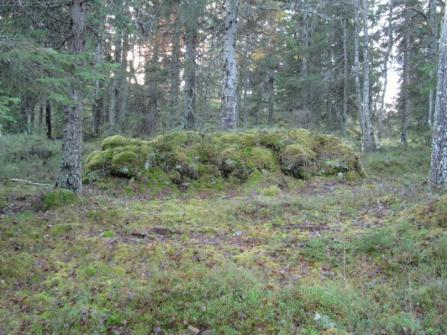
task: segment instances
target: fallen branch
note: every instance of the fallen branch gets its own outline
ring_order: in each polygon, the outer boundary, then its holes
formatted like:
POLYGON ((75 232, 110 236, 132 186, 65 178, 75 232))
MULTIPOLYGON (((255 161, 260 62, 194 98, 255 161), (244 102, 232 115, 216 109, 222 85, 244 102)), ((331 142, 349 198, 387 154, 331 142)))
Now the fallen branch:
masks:
POLYGON ((31 181, 23 179, 11 178, 13 179, 8 179, 11 181, 21 183, 32 185, 39 186, 49 187, 53 187, 53 185, 51 184, 42 183, 38 183, 31 181))

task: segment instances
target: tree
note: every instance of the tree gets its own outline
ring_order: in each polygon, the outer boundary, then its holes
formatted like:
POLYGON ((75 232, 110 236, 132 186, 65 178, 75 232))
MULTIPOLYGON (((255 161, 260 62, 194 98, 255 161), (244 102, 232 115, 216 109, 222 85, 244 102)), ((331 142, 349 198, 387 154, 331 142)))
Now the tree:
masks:
POLYGON ((380 98, 380 105, 378 113, 378 138, 379 144, 383 137, 383 133, 385 113, 385 96, 388 86, 388 65, 390 57, 392 52, 393 46, 393 24, 392 24, 394 8, 394 0, 390 0, 388 6, 387 29, 387 43, 385 51, 383 58, 383 71, 382 76, 384 81, 380 98))
MULTIPOLYGON (((197 32, 197 22, 192 18, 195 18, 197 13, 195 13, 186 21, 185 44, 185 63, 184 67, 185 71, 184 78, 185 83, 184 90, 184 123, 183 125, 185 129, 194 129, 195 127, 196 92, 196 59, 198 39, 197 32)), ((189 5, 193 8, 195 0, 188 0, 189 5)))
POLYGON ((355 39, 355 77, 356 83, 357 103, 359 111, 362 136, 362 151, 369 152, 376 150, 370 105, 370 62, 368 21, 369 7, 369 0, 363 0, 363 5, 361 4, 361 0, 356 0, 355 7, 355 24, 356 28, 355 39), (363 36, 364 40, 363 51, 363 90, 361 90, 360 81, 360 63, 359 59, 360 39, 360 25, 362 24, 363 29, 363 36), (364 18, 362 23, 361 22, 360 12, 364 18))
MULTIPOLYGON (((429 0, 429 7, 428 22, 430 29, 430 33, 429 42, 430 40, 429 53, 430 59, 434 67, 430 70, 430 76, 434 78, 436 71, 436 67, 438 52, 438 31, 437 8, 437 0, 429 0)), ((433 126, 433 121, 434 115, 433 111, 435 103, 435 91, 433 87, 430 87, 429 96, 429 105, 427 118, 427 122, 429 126, 433 126)))
POLYGON ((176 128, 179 108, 179 97, 180 87, 181 79, 180 81, 181 63, 180 59, 181 55, 180 34, 180 24, 179 19, 178 6, 174 4, 173 14, 175 18, 173 24, 173 31, 171 39, 172 48, 171 53, 169 77, 170 75, 170 88, 169 111, 169 120, 168 124, 170 129, 176 128))
MULTIPOLYGON (((72 102, 64 108, 64 126, 62 150, 62 160, 61 167, 56 185, 61 188, 66 188, 78 193, 82 191, 81 168, 82 125, 82 120, 83 104, 81 91, 77 87, 73 86, 70 93, 72 102)), ((85 3, 81 0, 73 0, 70 6, 71 24, 71 40, 70 51, 74 54, 79 54, 83 52, 85 41, 84 37, 85 29, 85 3)))
POLYGON ((431 164, 429 179, 432 184, 436 186, 447 186, 447 11, 445 11, 442 25, 441 36, 439 43, 439 53, 437 79, 435 115, 437 115, 436 128, 433 137, 431 164))
POLYGON ((237 71, 236 48, 237 22, 238 18, 239 0, 226 0, 225 3, 226 14, 225 21, 225 30, 223 56, 224 60, 223 78, 223 82, 221 114, 221 127, 225 130, 233 129, 237 127, 238 114, 237 107, 237 71))

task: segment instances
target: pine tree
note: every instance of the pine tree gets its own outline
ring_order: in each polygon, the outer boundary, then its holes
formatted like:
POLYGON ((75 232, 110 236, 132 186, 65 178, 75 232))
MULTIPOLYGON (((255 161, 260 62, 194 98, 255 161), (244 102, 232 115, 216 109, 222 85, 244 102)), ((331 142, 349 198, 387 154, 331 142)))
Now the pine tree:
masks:
MULTIPOLYGON (((66 188, 78 193, 82 191, 81 166, 82 130, 82 117, 83 107, 82 94, 80 90, 73 86, 71 89, 71 104, 64 107, 64 128, 62 150, 62 162, 57 182, 57 186, 61 188, 66 188)), ((71 44, 70 49, 73 54, 79 54, 84 51, 85 37, 85 3, 81 0, 73 0, 70 7, 71 21, 71 44)))

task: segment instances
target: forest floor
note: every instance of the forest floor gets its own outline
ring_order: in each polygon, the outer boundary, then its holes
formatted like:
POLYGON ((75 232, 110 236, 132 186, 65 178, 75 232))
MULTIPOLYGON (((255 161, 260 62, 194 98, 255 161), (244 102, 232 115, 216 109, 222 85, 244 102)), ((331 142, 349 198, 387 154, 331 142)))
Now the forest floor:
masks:
POLYGON ((131 182, 121 183, 113 191, 87 186, 81 197, 64 206, 41 210, 42 187, 2 181, 0 188, 0 334, 340 334, 447 334, 447 204, 444 198, 431 190, 424 182, 428 169, 429 149, 405 150, 390 148, 362 158, 368 177, 355 182, 317 178, 306 182, 275 176, 264 176, 255 183, 236 185, 224 191, 180 192, 163 191, 139 193, 131 182))

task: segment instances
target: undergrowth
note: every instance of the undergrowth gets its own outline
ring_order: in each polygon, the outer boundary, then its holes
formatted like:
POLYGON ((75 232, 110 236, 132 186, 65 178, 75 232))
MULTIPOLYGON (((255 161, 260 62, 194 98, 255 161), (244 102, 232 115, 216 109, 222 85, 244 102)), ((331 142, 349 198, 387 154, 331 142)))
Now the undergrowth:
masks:
POLYGON ((89 186, 79 198, 61 197, 39 187, 3 182, 0 189, 0 202, 3 213, 0 218, 0 332, 12 334, 185 334, 188 326, 209 334, 447 334, 447 234, 445 224, 447 197, 432 192, 424 182, 427 172, 429 150, 424 147, 411 150, 391 148, 361 158, 367 177, 359 180, 319 177, 305 181, 278 174, 259 171, 249 176, 245 183, 216 184, 217 191, 204 188, 171 189, 165 192, 164 180, 153 171, 155 180, 159 180, 158 192, 144 193, 150 182, 124 179, 113 179, 89 186), (57 199, 51 206, 28 206, 44 199, 57 199))

